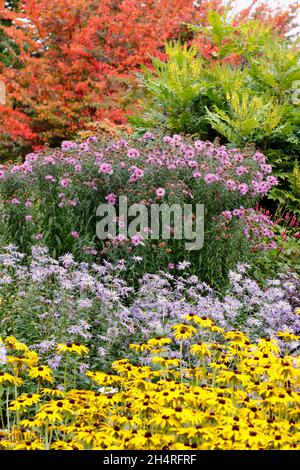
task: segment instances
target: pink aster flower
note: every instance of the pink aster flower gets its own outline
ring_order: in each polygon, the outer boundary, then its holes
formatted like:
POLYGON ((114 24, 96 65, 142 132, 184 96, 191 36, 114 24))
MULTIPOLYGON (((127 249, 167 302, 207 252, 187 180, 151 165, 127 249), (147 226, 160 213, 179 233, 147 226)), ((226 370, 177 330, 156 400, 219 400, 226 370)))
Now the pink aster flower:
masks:
POLYGON ((237 186, 235 181, 230 179, 226 182, 226 186, 229 191, 233 191, 236 189, 236 185, 237 186))
POLYGON ((62 187, 66 187, 70 184, 71 180, 67 178, 63 178, 62 180, 61 178, 60 184, 62 187))
POLYGON ((55 165, 56 162, 54 158, 50 156, 45 156, 47 157, 44 157, 42 162, 44 166, 45 165, 55 165))
POLYGON ((115 194, 113 193, 109 193, 111 194, 108 194, 105 198, 107 202, 114 205, 116 202, 117 198, 115 194))
POLYGON ((263 194, 261 195, 266 195, 269 189, 270 189, 270 185, 266 182, 261 182, 258 186, 258 190, 257 188, 258 193, 263 194))
POLYGON ((164 197, 165 193, 166 192, 164 188, 157 188, 156 191, 156 195, 159 197, 164 197))
POLYGON ((24 162, 23 166, 22 164, 21 167, 23 171, 24 169, 24 173, 28 174, 29 173, 33 173, 33 168, 28 162, 24 162))
POLYGON ((277 247, 277 243, 275 241, 271 241, 268 245, 268 248, 271 249, 276 249, 277 247))
POLYGON ((127 153, 127 156, 130 158, 135 158, 139 157, 140 153, 137 149, 133 148, 130 148, 127 153))
POLYGON ((266 174, 272 173, 272 166, 268 164, 262 164, 260 167, 263 173, 266 174))
POLYGON ((233 215, 240 218, 242 217, 244 213, 244 209, 242 208, 238 209, 234 209, 232 212, 233 215))
POLYGON ((78 146, 77 145, 75 142, 69 141, 63 141, 61 145, 61 146, 62 151, 67 151, 73 149, 74 149, 78 146))
POLYGON ((134 172, 135 176, 137 176, 139 178, 143 176, 144 176, 144 171, 142 169, 138 168, 136 168, 134 172))
POLYGON ((169 170, 173 170, 176 169, 176 164, 174 163, 169 163, 168 162, 167 167, 169 170))
POLYGON ((89 142, 97 142, 98 140, 97 136, 92 136, 94 135, 90 136, 87 138, 88 143, 89 142))
POLYGON ((219 179, 218 176, 214 174, 208 173, 209 174, 205 175, 205 179, 204 177, 206 183, 209 184, 216 182, 219 179))
POLYGON ((113 244, 116 245, 123 243, 126 239, 126 238, 123 234, 118 234, 115 238, 114 237, 113 244))
POLYGON ((54 177, 51 175, 46 175, 45 178, 45 180, 53 182, 55 181, 55 177, 54 177))
POLYGON ((198 150, 203 150, 205 148, 205 144, 204 142, 200 140, 196 140, 194 143, 195 148, 198 150))
POLYGON ((90 147, 88 143, 86 142, 82 142, 79 146, 81 150, 85 151, 89 151, 90 149, 90 147))
POLYGON ((243 195, 247 194, 247 193, 249 190, 249 188, 247 184, 245 183, 241 183, 243 184, 239 184, 238 187, 239 192, 243 195))
POLYGON ((175 144, 177 145, 181 144, 182 140, 182 137, 180 135, 176 134, 174 134, 172 139, 175 144))
POLYGON ((19 173, 20 171, 20 167, 16 165, 12 167, 11 172, 13 174, 19 173))
POLYGON ((75 165, 76 163, 76 159, 73 157, 69 157, 65 159, 65 162, 69 164, 70 165, 75 165))
POLYGON ((132 237, 131 238, 131 242, 134 246, 143 245, 144 247, 144 244, 142 240, 142 237, 139 235, 137 234, 132 237))
POLYGON ((108 174, 113 174, 113 170, 111 165, 106 163, 102 163, 100 166, 99 170, 101 173, 108 174))
POLYGON ((28 153, 25 159, 26 161, 31 162, 35 161, 39 158, 39 154, 37 153, 30 153, 29 155, 28 153))
POLYGON ((222 216, 227 220, 231 220, 232 218, 232 212, 228 210, 222 212, 222 216))
POLYGON ((238 166, 236 169, 236 173, 239 177, 240 176, 244 174, 246 174, 250 171, 249 170, 247 167, 243 166, 238 166))
POLYGON ((239 163, 242 163, 244 160, 244 156, 240 154, 238 154, 234 156, 234 160, 239 163))
POLYGON ((266 160, 265 156, 260 152, 256 152, 253 156, 252 158, 254 161, 258 161, 260 163, 264 164, 266 160))
POLYGON ((147 132, 143 135, 142 139, 145 140, 151 140, 155 139, 154 133, 153 135, 151 132, 147 132))
POLYGON ((186 149, 185 153, 185 157, 188 158, 194 158, 195 154, 195 151, 191 148, 187 148, 189 149, 186 149))
POLYGON ((278 184, 278 180, 275 176, 271 175, 267 177, 267 181, 268 185, 273 186, 278 184))

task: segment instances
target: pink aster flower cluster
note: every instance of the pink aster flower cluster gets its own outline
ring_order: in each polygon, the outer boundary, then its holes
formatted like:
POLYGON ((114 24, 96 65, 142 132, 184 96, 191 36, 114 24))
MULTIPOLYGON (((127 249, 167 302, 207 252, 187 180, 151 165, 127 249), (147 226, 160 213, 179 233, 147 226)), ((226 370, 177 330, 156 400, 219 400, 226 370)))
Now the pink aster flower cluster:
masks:
MULTIPOLYGON (((19 207, 22 212, 22 220, 31 221, 34 229, 34 207, 28 206, 26 201, 36 199, 32 192, 36 188, 42 188, 44 198, 51 198, 58 209, 72 211, 69 229, 70 237, 75 240, 81 236, 81 230, 76 225, 76 214, 85 200, 83 207, 88 207, 94 214, 95 208, 89 201, 94 200, 94 194, 99 194, 98 204, 105 202, 117 205, 117 194, 124 194, 132 196, 133 202, 143 202, 147 207, 158 201, 167 203, 171 200, 175 202, 187 201, 201 202, 201 197, 209 194, 212 201, 215 197, 220 203, 220 211, 225 235, 227 235, 226 225, 233 218, 240 218, 245 225, 244 236, 250 239, 254 236, 271 238, 272 226, 262 218, 262 214, 251 213, 239 207, 254 207, 256 201, 267 194, 270 189, 277 184, 277 179, 272 173, 272 168, 268 163, 266 157, 259 151, 247 151, 219 146, 207 141, 187 139, 177 134, 160 138, 149 132, 139 139, 128 138, 111 141, 100 141, 92 136, 82 143, 64 141, 59 149, 42 151, 28 154, 23 163, 6 168, 0 166, 0 184, 13 176, 20 189, 4 201, 5 206, 19 207), (232 201, 226 208, 222 203, 224 199, 232 201)), ((139 239, 130 241, 135 246, 139 246, 139 239)), ((40 229, 37 225, 35 230, 39 233, 40 229)), ((43 206, 47 206, 46 199, 43 206)))
POLYGON ((272 249, 276 248, 276 242, 272 240, 274 237, 274 233, 273 229, 274 223, 263 211, 259 211, 251 208, 247 209, 241 206, 241 207, 232 211, 227 210, 222 212, 221 216, 223 220, 220 225, 223 229, 223 236, 225 237, 229 230, 229 223, 236 218, 242 220, 244 228, 243 231, 246 238, 250 240, 253 245, 252 252, 261 249, 272 249))
MULTIPOLYGON (((67 187, 77 175, 81 173, 87 161, 95 170, 90 174, 90 178, 97 174, 104 175, 110 175, 119 170, 129 171, 128 183, 135 183, 143 177, 147 178, 147 172, 160 168, 165 168, 172 173, 183 169, 191 173, 191 178, 204 180, 206 184, 211 185, 217 183, 224 185, 228 191, 235 193, 264 196, 277 182, 276 177, 272 175, 272 167, 268 164, 264 155, 258 151, 253 154, 241 154, 240 149, 229 149, 224 146, 217 146, 212 143, 198 140, 188 142, 179 135, 166 136, 162 142, 151 133, 146 133, 143 138, 136 142, 136 146, 144 144, 141 148, 132 147, 124 138, 111 142, 99 151, 99 143, 90 140, 79 144, 67 141, 63 142, 60 150, 55 150, 45 154, 41 152, 27 155, 23 164, 13 166, 9 172, 22 175, 34 172, 42 165, 48 168, 45 179, 52 182, 56 181, 55 171, 49 171, 51 167, 58 167, 67 169, 64 175, 60 177, 60 186, 67 187), (135 159, 135 165, 130 164, 135 159)), ((0 179, 5 178, 5 170, 0 168, 0 179)))

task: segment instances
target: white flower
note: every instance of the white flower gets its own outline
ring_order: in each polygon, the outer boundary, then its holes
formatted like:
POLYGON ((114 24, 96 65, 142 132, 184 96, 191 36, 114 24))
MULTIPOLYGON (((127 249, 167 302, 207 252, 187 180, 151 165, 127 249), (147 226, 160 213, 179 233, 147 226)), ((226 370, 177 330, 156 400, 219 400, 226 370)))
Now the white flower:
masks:
POLYGON ((191 265, 191 263, 186 261, 182 261, 184 262, 179 262, 177 265, 177 269, 180 270, 185 270, 187 268, 191 265))
POLYGON ((7 360, 6 350, 5 346, 0 344, 0 364, 2 365, 6 364, 7 360))
POLYGON ((107 394, 113 394, 119 392, 119 389, 118 388, 106 387, 102 387, 98 389, 99 394, 100 393, 107 394))

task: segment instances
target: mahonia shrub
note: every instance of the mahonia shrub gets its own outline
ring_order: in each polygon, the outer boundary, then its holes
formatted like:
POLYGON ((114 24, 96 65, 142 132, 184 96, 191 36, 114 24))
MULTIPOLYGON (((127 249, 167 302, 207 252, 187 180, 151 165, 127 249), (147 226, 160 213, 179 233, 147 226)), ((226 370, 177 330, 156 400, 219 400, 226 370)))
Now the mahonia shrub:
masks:
MULTIPOLYGON (((139 355, 149 352, 152 360, 148 365, 134 365, 125 357, 113 362, 111 372, 91 371, 80 373, 88 379, 84 389, 76 388, 77 373, 81 357, 88 353, 88 349, 80 344, 58 344, 57 351, 64 363, 65 372, 63 386, 49 366, 43 365, 36 353, 12 336, 0 340, 0 385, 6 400, 6 412, 2 414, 0 448, 4 450, 85 450, 95 449, 133 450, 140 449, 188 450, 299 449, 299 357, 289 355, 285 350, 280 348, 276 340, 262 339, 252 344, 247 336, 238 330, 226 332, 206 318, 187 315, 185 323, 173 325, 171 338, 165 337, 153 338, 142 344, 132 344, 131 348, 139 355), (173 342, 174 349, 180 353, 177 358, 170 357, 166 348, 173 342), (206 331, 208 340, 202 342, 196 341, 199 331, 206 331), (216 333, 222 338, 222 342, 215 343, 213 337, 216 333), (181 359, 184 351, 189 358, 187 364, 181 359)), ((282 331, 281 336, 286 340, 300 340, 297 336, 282 331)))
MULTIPOLYGON (((144 273, 135 290, 122 279, 123 272, 130 268, 130 263, 122 260, 113 264, 106 262, 102 264, 76 262, 71 254, 64 255, 57 260, 50 257, 45 247, 35 246, 30 257, 20 253, 13 247, 7 247, 0 256, 0 336, 14 335, 29 344, 32 351, 38 352, 42 359, 63 379, 64 373, 63 364, 57 352, 58 343, 79 344, 89 348, 89 353, 81 364, 81 368, 107 370, 111 362, 123 355, 133 358, 128 351, 131 342, 140 342, 152 337, 170 336, 175 323, 185 321, 186 315, 202 317, 227 331, 237 329, 241 330, 253 340, 263 337, 275 338, 279 332, 288 330, 293 334, 300 334, 300 277, 289 271, 267 281, 263 288, 247 275, 248 266, 239 265, 236 270, 229 273, 230 285, 225 295, 221 296, 218 292, 199 280, 197 276, 188 274, 188 262, 178 263, 177 270, 180 274, 174 274, 175 269, 155 274, 144 273)), ((297 343, 286 341, 285 346, 291 352, 297 347, 297 343)), ((169 350, 170 357, 176 357, 175 350, 169 350)), ((208 338, 202 335, 199 340, 203 341, 208 338)), ((136 263, 140 263, 139 259, 133 258, 136 263)), ((142 360, 147 362, 149 357, 142 360)))
MULTIPOLYGON (((2 201, 1 222, 2 237, 9 243, 15 243, 22 252, 28 252, 36 240, 42 240, 54 258, 71 251, 78 260, 89 260, 104 257, 115 260, 128 257, 128 253, 142 257, 141 271, 131 264, 130 276, 133 281, 141 272, 154 272, 171 264, 176 265, 184 260, 190 262, 190 270, 212 285, 223 283, 229 270, 239 261, 250 260, 254 251, 274 248, 272 222, 266 215, 253 209, 257 200, 266 194, 278 182, 263 154, 247 148, 242 152, 236 148, 230 149, 199 140, 185 139, 178 135, 164 137, 146 133, 141 139, 130 138, 113 141, 99 140, 93 136, 80 143, 64 141, 60 149, 29 154, 23 163, 0 170, 0 193, 2 201), (205 206, 204 245, 201 250, 187 251, 185 240, 178 240, 173 237, 169 240, 151 240, 151 228, 128 239, 118 233, 113 239, 99 240, 96 235, 96 210, 100 203, 109 203, 118 208, 119 196, 127 196, 129 206, 135 203, 141 203, 150 210, 151 204, 191 204, 194 213, 197 203, 205 206)), ((175 222, 171 220, 171 228, 174 232, 175 222)), ((118 223, 122 222, 120 213, 118 223)))
POLYGON ((129 119, 140 131, 159 127, 170 132, 196 134, 203 138, 212 140, 217 136, 232 145, 239 146, 252 142, 267 155, 270 162, 284 180, 288 178, 287 171, 292 176, 294 162, 298 160, 299 150, 299 126, 300 112, 298 95, 300 74, 299 60, 300 54, 297 38, 287 38, 275 33, 270 26, 263 25, 258 19, 248 19, 240 23, 235 19, 220 15, 215 11, 208 14, 208 26, 190 26, 196 36, 193 41, 183 45, 180 41, 166 43, 166 60, 154 56, 152 69, 143 68, 144 72, 140 77, 144 91, 141 109, 129 119), (203 45, 204 37, 211 43, 206 54, 203 45))

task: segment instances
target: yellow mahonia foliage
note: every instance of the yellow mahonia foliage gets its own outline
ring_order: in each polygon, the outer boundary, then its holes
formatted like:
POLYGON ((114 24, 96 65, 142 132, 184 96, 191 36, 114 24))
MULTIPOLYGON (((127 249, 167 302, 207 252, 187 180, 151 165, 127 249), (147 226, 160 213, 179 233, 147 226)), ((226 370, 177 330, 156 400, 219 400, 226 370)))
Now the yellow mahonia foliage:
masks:
POLYGON ((216 81, 217 85, 221 85, 222 89, 225 93, 232 92, 240 92, 242 88, 246 88, 247 69, 234 68, 230 65, 217 63, 212 63, 206 73, 210 81, 216 81))
POLYGON ((253 94, 253 92, 243 89, 240 91, 232 91, 226 93, 227 106, 228 110, 223 110, 214 105, 214 112, 207 110, 208 119, 213 128, 225 136, 230 141, 240 145, 249 141, 261 140, 266 135, 270 135, 277 128, 284 118, 285 112, 284 107, 279 105, 276 101, 272 101, 269 97, 267 98, 253 94))
POLYGON ((204 60, 200 57, 198 49, 194 46, 184 46, 178 41, 166 43, 165 48, 166 54, 168 58, 167 62, 162 61, 157 58, 153 59, 154 72, 143 67, 144 72, 143 83, 147 90, 149 96, 143 100, 143 106, 146 111, 145 117, 151 117, 150 122, 155 117, 155 120, 165 121, 167 125, 174 129, 183 129, 190 121, 190 107, 194 100, 198 98, 201 93, 201 89, 205 86, 202 74, 203 70, 204 60), (153 110, 155 116, 150 116, 153 110))
POLYGON ((293 188, 295 195, 300 197, 300 173, 299 164, 297 160, 296 160, 294 165, 293 172, 293 188))

